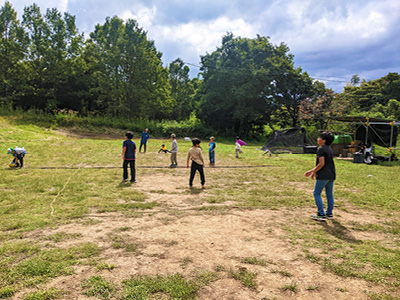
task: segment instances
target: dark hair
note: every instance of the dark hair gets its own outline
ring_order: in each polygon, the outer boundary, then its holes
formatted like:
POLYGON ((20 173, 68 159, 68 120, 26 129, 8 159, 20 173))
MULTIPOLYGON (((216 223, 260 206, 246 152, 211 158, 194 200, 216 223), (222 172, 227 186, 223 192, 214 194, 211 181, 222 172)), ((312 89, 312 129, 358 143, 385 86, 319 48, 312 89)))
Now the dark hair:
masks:
POLYGON ((331 132, 325 131, 321 133, 320 136, 321 139, 326 141, 325 144, 326 145, 331 145, 334 140, 334 136, 331 132))
POLYGON ((192 141, 193 147, 194 145, 198 145, 202 142, 197 138, 193 138, 192 141))
POLYGON ((133 133, 129 131, 130 132, 126 132, 125 136, 129 139, 132 139, 133 137, 133 133))
POLYGON ((239 139, 239 136, 236 136, 236 139, 239 139))

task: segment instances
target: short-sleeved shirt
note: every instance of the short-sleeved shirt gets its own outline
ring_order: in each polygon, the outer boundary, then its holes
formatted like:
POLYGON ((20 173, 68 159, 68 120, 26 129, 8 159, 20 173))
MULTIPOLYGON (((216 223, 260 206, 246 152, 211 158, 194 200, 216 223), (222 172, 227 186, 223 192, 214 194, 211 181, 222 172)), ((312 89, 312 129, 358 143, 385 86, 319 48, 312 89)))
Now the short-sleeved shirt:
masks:
POLYGON ((209 152, 210 152, 216 148, 216 146, 215 142, 210 142, 209 145, 209 152))
POLYGON ((136 147, 135 143, 131 140, 125 140, 123 143, 123 148, 127 148, 126 149, 124 157, 125 160, 135 160, 135 153, 136 147))
POLYGON ((178 151, 178 145, 176 140, 175 138, 172 142, 171 151, 173 153, 177 153, 178 151))
POLYGON ((325 165, 318 171, 316 173, 316 179, 323 180, 335 180, 336 176, 335 167, 333 159, 333 154, 332 150, 330 146, 324 145, 317 150, 317 156, 316 165, 318 165, 319 159, 319 157, 324 157, 325 161, 325 165))
POLYGON ((143 132, 142 131, 141 139, 141 143, 147 143, 147 141, 150 137, 149 133, 143 132))
POLYGON ((191 147, 188 153, 188 158, 200 165, 203 165, 203 161, 204 161, 202 154, 202 152, 201 148, 197 147, 191 147))

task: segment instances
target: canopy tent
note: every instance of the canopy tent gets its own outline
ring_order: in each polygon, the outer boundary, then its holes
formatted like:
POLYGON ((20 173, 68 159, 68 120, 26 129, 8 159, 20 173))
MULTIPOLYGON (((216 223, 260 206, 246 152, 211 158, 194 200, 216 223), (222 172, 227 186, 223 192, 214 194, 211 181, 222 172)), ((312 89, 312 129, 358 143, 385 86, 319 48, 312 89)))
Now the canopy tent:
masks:
POLYGON ((361 117, 336 117, 331 120, 348 123, 355 124, 359 125, 356 130, 355 135, 355 140, 362 141, 365 145, 373 143, 386 148, 391 151, 400 149, 400 148, 396 148, 398 133, 399 135, 398 127, 400 123, 399 121, 395 121, 375 118, 361 117))
POLYGON ((306 134, 306 129, 302 127, 294 127, 292 128, 286 129, 278 131, 274 131, 272 135, 260 150, 267 152, 288 151, 292 153, 304 153, 304 149, 307 145, 306 140, 307 139, 306 134))

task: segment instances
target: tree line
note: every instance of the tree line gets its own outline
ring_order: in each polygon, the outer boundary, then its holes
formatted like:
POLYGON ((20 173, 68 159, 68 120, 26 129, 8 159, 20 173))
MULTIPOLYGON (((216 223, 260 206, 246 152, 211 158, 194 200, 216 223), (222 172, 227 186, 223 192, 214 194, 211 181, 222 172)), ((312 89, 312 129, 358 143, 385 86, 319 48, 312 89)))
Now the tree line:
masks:
POLYGON ((348 114, 400 119, 400 77, 396 72, 374 81, 361 81, 356 74, 340 94, 326 88, 324 83, 315 80, 299 67, 294 67, 294 58, 286 44, 273 45, 268 37, 258 36, 254 39, 235 37, 231 32, 222 37, 221 45, 214 51, 201 56, 200 73, 197 78, 189 78, 190 67, 178 57, 167 66, 163 66, 161 53, 156 49, 154 41, 149 40, 146 31, 133 19, 125 21, 115 16, 106 18, 104 24, 97 24, 87 39, 77 28, 75 16, 52 9, 47 9, 44 15, 36 4, 25 7, 20 21, 10 2, 5 2, 0 11, 0 104, 27 110, 33 108, 50 113, 66 110, 76 111, 80 115, 103 115, 121 117, 129 119, 170 120, 184 121, 195 116, 208 127, 223 135, 237 134, 246 135, 263 133, 266 124, 272 128, 294 126, 302 124, 324 128, 330 116, 348 114))

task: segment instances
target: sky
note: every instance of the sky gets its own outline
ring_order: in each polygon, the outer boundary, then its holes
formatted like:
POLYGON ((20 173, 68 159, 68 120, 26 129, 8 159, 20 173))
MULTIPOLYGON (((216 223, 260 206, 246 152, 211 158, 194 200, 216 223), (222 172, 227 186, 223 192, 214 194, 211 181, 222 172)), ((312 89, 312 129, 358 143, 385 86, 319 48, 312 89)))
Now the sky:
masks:
MULTIPOLYGON (((106 17, 117 16, 122 19, 135 19, 147 33, 149 39, 155 41, 156 48, 163 54, 162 59, 165 67, 179 56, 190 68, 192 78, 198 75, 201 56, 212 52, 221 45, 222 37, 230 31, 235 37, 254 38, 258 35, 268 36, 273 44, 285 43, 290 49, 290 53, 294 55, 295 66, 300 67, 312 77, 325 83, 329 87, 340 93, 353 75, 357 74, 361 79, 372 80, 385 76, 390 72, 400 73, 400 0, 255 0, 76 0, 9 0, 21 19, 24 7, 36 3, 44 14, 47 8, 56 8, 62 12, 67 12, 75 16, 78 29, 88 37, 97 24, 104 24, 106 17)), ((2 7, 6 0, 0 0, 2 7)))

